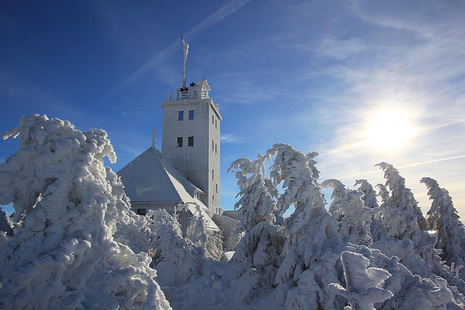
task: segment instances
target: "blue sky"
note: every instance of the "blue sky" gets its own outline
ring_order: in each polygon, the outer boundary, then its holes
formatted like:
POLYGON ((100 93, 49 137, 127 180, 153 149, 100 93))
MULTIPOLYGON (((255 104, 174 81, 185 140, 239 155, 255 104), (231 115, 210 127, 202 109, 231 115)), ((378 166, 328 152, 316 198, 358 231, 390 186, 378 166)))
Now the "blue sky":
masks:
MULTIPOLYGON (((221 150, 222 160, 222 208, 232 209, 237 191, 234 175, 225 173, 231 162, 240 157, 254 158, 277 142, 289 143, 302 152, 317 151, 321 179, 336 178, 351 188, 356 179, 366 178, 374 185, 383 181, 382 172, 374 165, 385 160, 398 168, 426 213, 430 206, 424 185, 417 182, 424 176, 435 178, 441 186, 448 189, 463 220, 465 213, 465 44, 465 2, 457 0, 387 1, 232 0, 160 1, 35 1, 5 0, 0 3, 0 131, 4 132, 19 125, 19 116, 37 113, 69 120, 79 129, 101 128, 107 131, 119 159, 112 167, 116 172, 150 146, 153 125, 158 129, 157 146, 161 147, 162 113, 161 102, 165 101, 167 93, 180 87, 182 79, 182 34, 190 46, 187 73, 187 82, 207 78, 212 89, 210 95, 219 106, 223 117, 221 150)), ((17 150, 17 140, 0 141, 0 163, 17 150)))

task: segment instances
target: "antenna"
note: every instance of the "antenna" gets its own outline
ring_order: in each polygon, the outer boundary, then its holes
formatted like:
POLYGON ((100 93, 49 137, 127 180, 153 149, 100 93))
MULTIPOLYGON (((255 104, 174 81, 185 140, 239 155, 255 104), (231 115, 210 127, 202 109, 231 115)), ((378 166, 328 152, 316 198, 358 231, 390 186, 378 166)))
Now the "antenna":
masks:
POLYGON ((186 87, 186 78, 187 62, 187 58, 189 45, 184 41, 183 36, 181 36, 181 41, 183 44, 184 57, 183 62, 183 75, 182 88, 185 89, 186 87))
POLYGON ((157 135, 156 131, 155 126, 153 126, 152 139, 152 148, 155 148, 155 143, 156 133, 157 135))

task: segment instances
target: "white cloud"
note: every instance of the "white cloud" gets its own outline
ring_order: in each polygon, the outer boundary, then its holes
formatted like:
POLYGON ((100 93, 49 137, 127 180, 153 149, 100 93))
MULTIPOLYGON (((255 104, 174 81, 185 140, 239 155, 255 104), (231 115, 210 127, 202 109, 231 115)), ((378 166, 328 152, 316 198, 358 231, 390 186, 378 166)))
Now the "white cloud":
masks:
POLYGON ((339 40, 334 38, 328 37, 324 37, 319 43, 314 50, 317 56, 331 58, 339 61, 344 60, 357 53, 361 51, 365 48, 365 41, 359 38, 353 38, 346 40, 339 40))
POLYGON ((237 143, 239 142, 244 139, 240 137, 233 134, 223 133, 221 133, 221 137, 220 139, 222 143, 237 143))

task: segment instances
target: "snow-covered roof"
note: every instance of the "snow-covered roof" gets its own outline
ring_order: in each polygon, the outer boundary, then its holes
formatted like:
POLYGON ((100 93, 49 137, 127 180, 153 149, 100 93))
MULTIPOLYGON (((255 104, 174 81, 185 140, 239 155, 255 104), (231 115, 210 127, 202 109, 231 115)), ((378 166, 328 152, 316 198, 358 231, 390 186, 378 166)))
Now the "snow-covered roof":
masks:
POLYGON ((200 203, 202 207, 206 208, 202 202, 195 198, 195 192, 203 193, 203 191, 188 181, 163 154, 155 148, 150 147, 140 155, 116 173, 120 176, 125 188, 125 192, 132 202, 147 202, 170 203, 186 203, 191 202, 200 203))

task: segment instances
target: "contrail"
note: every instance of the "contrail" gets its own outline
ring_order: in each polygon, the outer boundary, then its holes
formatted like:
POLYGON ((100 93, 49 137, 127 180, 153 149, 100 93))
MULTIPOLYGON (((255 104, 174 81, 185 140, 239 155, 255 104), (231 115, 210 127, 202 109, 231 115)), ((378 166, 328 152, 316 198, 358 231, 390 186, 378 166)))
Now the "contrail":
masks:
POLYGON ((406 168, 414 167, 427 164, 439 162, 453 160, 463 158, 465 158, 465 155, 460 155, 458 156, 457 156, 445 158, 434 160, 424 162, 413 164, 401 166, 400 165, 399 169, 406 168))
MULTIPOLYGON (((251 0, 232 0, 208 17, 206 18, 184 35, 185 40, 190 41, 202 33, 209 28, 222 20, 239 9, 251 0)), ((123 82, 108 93, 107 98, 119 91, 120 89, 128 86, 135 82, 149 70, 164 61, 175 52, 182 47, 178 38, 170 45, 154 57, 123 82)))
MULTIPOLYGON (((428 161, 423 162, 419 163, 405 165, 397 167, 394 168, 398 169, 401 169, 414 167, 428 164, 446 161, 458 159, 463 158, 465 158, 465 155, 460 155, 458 156, 457 156, 428 161)), ((371 170, 373 171, 369 171, 346 176, 340 177, 340 179, 351 178, 372 174, 381 172, 379 171, 381 170, 371 170)))

